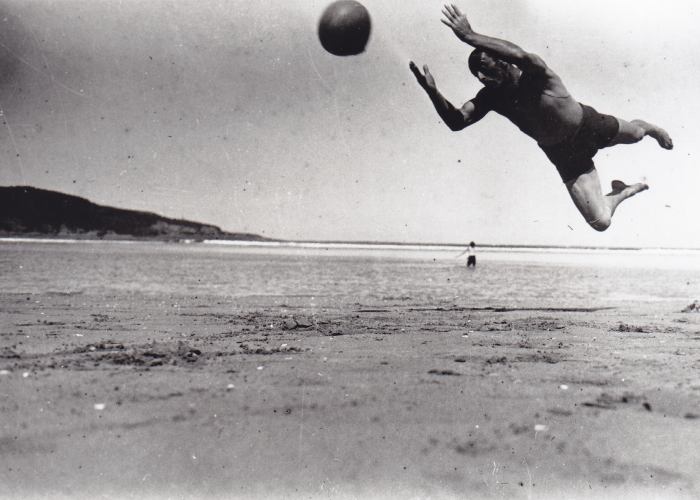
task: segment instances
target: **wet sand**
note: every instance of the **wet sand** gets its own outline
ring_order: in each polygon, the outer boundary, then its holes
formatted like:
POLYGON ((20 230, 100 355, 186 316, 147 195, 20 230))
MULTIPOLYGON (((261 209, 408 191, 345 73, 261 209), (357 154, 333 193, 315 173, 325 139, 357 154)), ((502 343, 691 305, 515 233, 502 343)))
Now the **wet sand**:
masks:
POLYGON ((334 306, 332 299, 300 297, 260 296, 233 301, 200 297, 109 296, 1 293, 2 318, 0 337, 1 497, 222 498, 694 498, 700 497, 700 314, 641 304, 639 310, 507 310, 420 306, 397 299, 392 303, 334 306))

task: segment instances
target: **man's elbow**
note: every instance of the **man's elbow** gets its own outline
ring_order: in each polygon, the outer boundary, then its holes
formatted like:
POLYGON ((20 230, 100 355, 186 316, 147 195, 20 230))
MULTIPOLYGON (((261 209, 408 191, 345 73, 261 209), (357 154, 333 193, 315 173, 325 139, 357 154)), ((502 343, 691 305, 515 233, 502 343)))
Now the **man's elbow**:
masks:
POLYGON ((448 119, 444 120, 445 124, 450 130, 455 131, 460 131, 470 125, 470 122, 463 114, 459 113, 448 119))
POLYGON ((449 121, 450 122, 445 122, 445 123, 450 130, 454 132, 460 131, 467 127, 467 123, 463 122, 449 121))

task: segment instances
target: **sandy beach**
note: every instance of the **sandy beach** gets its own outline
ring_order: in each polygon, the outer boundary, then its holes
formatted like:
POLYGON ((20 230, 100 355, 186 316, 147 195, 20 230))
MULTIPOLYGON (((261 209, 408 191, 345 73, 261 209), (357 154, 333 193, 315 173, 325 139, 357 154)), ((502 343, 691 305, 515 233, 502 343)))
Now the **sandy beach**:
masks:
POLYGON ((559 497, 562 492, 574 498, 635 497, 691 498, 699 494, 700 386, 697 343, 700 338, 700 314, 621 317, 614 311, 509 311, 392 307, 337 310, 322 305, 312 310, 285 297, 257 298, 240 304, 212 303, 193 297, 181 304, 166 300, 105 302, 56 294, 29 297, 3 294, 2 377, 2 470, 3 497, 265 497, 526 498, 559 497))
POLYGON ((263 296, 215 303, 195 295, 184 299, 94 296, 53 293, 29 295, 3 293, 0 297, 4 316, 0 350, 2 432, 0 481, 4 497, 139 498, 267 498, 274 497, 329 498, 597 498, 690 498, 700 496, 700 391, 699 366, 700 314, 647 310, 645 314, 621 316, 618 310, 505 310, 410 306, 400 303, 337 308, 321 297, 312 308, 304 297, 263 296))

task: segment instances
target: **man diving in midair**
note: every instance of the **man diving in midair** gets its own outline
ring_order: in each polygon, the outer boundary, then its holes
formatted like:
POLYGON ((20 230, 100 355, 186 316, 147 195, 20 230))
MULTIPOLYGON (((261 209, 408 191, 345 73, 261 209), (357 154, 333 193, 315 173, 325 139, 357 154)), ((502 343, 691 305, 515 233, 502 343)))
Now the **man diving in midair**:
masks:
POLYGON ((506 117, 523 132, 535 140, 557 169, 575 205, 591 227, 599 231, 606 230, 617 207, 622 201, 648 188, 644 183, 628 185, 618 180, 612 181, 611 192, 603 195, 593 158, 599 149, 620 144, 632 144, 640 141, 647 135, 655 139, 663 149, 673 149, 673 143, 667 132, 659 127, 642 120, 629 121, 599 113, 591 107, 578 103, 568 92, 558 75, 551 70, 540 57, 510 42, 479 34, 473 30, 466 16, 455 5, 445 6, 442 12, 445 17, 441 21, 452 30, 459 39, 474 48, 468 59, 469 69, 484 86, 473 99, 469 100, 458 110, 438 90, 426 64, 421 72, 412 60, 409 66, 418 82, 425 90, 443 121, 453 131, 461 130, 477 122, 492 110, 506 117))

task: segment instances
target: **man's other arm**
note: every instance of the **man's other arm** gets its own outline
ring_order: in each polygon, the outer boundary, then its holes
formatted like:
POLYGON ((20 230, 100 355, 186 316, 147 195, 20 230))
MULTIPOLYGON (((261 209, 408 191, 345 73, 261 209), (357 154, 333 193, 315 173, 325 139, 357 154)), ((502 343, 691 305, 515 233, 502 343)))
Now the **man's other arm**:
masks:
POLYGON ((472 99, 466 102, 461 108, 457 108, 440 93, 430 72, 426 64, 423 68, 424 74, 419 70, 415 64, 411 61, 409 66, 421 86, 426 92, 444 123, 453 131, 459 131, 475 123, 484 117, 491 109, 491 107, 483 89, 472 99))
POLYGON ((548 67, 542 58, 535 54, 526 51, 514 43, 477 33, 473 30, 466 16, 454 5, 450 6, 446 5, 442 11, 445 18, 441 20, 445 25, 452 29, 456 36, 462 41, 473 47, 488 53, 499 59, 518 66, 522 71, 533 74, 543 74, 548 71, 548 67))

